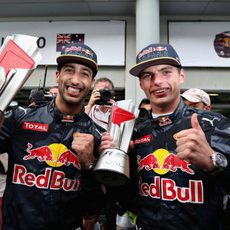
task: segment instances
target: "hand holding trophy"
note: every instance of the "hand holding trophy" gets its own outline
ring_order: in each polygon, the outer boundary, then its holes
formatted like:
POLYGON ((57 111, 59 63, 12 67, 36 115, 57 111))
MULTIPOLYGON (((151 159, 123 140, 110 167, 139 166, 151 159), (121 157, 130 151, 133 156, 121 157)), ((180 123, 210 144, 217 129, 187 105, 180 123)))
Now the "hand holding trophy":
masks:
POLYGON ((129 177, 129 158, 127 152, 129 145, 135 122, 138 115, 138 109, 136 108, 131 100, 123 100, 115 103, 112 109, 110 118, 109 123, 109 132, 113 139, 113 147, 102 151, 100 155, 99 159, 94 169, 95 176, 100 183, 111 186, 119 186, 125 183, 129 177))
POLYGON ((3 118, 3 113, 10 103, 13 98, 20 89, 36 67, 41 59, 41 55, 38 48, 37 43, 37 37, 28 36, 26 35, 15 34, 11 36, 7 36, 3 44, 0 49, 0 125, 3 118))

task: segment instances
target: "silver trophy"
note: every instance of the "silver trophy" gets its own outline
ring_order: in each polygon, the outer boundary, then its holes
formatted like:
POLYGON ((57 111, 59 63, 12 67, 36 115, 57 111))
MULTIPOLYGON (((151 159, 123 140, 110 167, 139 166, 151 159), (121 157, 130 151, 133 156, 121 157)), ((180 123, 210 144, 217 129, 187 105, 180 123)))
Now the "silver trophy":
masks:
POLYGON ((21 88, 41 60, 41 55, 38 48, 37 43, 37 37, 30 36, 17 34, 11 36, 7 36, 3 44, 0 49, 0 112, 2 113, 8 106, 16 94, 21 88))
POLYGON ((114 186, 119 186, 125 183, 129 177, 129 158, 127 152, 131 138, 136 118, 137 118, 139 111, 134 105, 131 100, 123 100, 115 103, 112 109, 109 122, 109 127, 108 131, 113 138, 113 147, 105 150, 100 153, 99 159, 94 169, 95 176, 97 180, 101 183, 105 185, 114 186))

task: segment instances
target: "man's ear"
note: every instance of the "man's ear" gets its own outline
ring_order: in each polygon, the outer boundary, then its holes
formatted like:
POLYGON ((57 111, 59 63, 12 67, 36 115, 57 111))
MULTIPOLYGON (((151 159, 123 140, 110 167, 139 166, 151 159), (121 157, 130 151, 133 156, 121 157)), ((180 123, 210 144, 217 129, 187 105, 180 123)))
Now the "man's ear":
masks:
POLYGON ((92 81, 91 86, 92 90, 94 88, 95 84, 95 77, 92 81))
POLYGON ((60 72, 57 70, 56 71, 56 83, 59 83, 60 72))
POLYGON ((211 106, 209 105, 207 105, 203 108, 206 110, 211 111, 211 106))
POLYGON ((139 85, 143 91, 143 89, 142 82, 139 80, 139 85))
POLYGON ((179 81, 180 79, 180 84, 184 83, 185 79, 185 73, 184 69, 181 69, 180 72, 179 81))

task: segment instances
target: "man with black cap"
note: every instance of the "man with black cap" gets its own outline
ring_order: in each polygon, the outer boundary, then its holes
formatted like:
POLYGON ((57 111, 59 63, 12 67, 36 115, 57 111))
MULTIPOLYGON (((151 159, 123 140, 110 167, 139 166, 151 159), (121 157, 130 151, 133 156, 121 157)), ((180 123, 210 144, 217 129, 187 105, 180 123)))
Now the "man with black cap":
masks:
POLYGON ((29 96, 28 101, 28 105, 29 107, 36 106, 40 104, 45 102, 45 98, 44 93, 42 89, 32 89, 29 96))
MULTIPOLYGON (((100 212, 102 193, 100 186, 94 179, 92 175, 92 165, 97 155, 97 149, 100 143, 101 136, 101 132, 89 117, 84 113, 83 104, 86 97, 91 88, 98 69, 97 62, 97 57, 94 51, 86 45, 80 43, 78 44, 71 44, 64 48, 61 54, 57 59, 56 81, 58 85, 59 92, 56 97, 50 102, 26 109, 18 108, 12 111, 6 113, 2 127, 0 131, 0 152, 7 152, 9 155, 9 164, 6 189, 4 195, 3 222, 3 229, 20 230, 30 230, 34 229, 43 230, 53 229, 58 230, 64 230, 83 229, 83 215, 88 219, 91 219, 100 212)), ((86 229, 93 229, 86 226, 86 229)))
MULTIPOLYGON (((130 70, 131 74, 139 78, 140 86, 150 100, 151 106, 151 118, 137 125, 134 130, 133 139, 134 148, 130 151, 131 176, 132 188, 128 194, 127 199, 131 197, 131 193, 136 189, 133 199, 136 204, 136 208, 133 203, 128 209, 134 211, 137 216, 137 229, 146 230, 158 230, 162 229, 173 230, 179 229, 214 230, 220 229, 220 224, 223 213, 223 202, 224 196, 230 187, 230 121, 222 115, 203 110, 197 110, 186 105, 180 96, 180 87, 186 77, 178 55, 170 44, 151 44, 138 52, 136 65, 130 70)), ((108 133, 102 136, 101 150, 110 147, 112 138, 108 133)))

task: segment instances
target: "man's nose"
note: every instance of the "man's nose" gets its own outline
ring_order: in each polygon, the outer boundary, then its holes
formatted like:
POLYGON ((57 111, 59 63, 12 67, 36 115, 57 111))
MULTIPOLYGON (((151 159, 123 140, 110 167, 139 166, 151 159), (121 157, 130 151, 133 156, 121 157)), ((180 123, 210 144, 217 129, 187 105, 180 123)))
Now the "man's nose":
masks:
POLYGON ((79 71, 75 71, 72 78, 71 79, 72 83, 76 84, 80 82, 81 76, 80 72, 79 71))
POLYGON ((163 79, 161 74, 159 73, 154 73, 156 74, 152 75, 151 80, 151 82, 157 84, 161 82, 162 82, 163 79))

